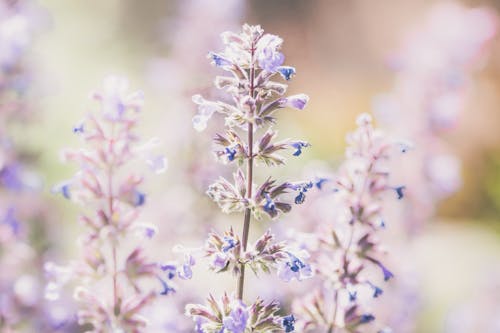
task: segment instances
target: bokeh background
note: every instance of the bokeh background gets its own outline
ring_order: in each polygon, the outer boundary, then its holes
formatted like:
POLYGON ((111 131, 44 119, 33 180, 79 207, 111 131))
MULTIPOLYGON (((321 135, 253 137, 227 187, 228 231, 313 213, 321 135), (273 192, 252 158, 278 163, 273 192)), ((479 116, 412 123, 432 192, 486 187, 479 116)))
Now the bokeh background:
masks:
MULTIPOLYGON (((210 153, 205 134, 201 136, 192 129, 191 118, 197 111, 190 101, 192 93, 210 89, 214 71, 206 58, 207 51, 220 49, 219 32, 237 29, 242 23, 261 24, 265 30, 283 37, 286 62, 297 67, 297 75, 290 86, 290 92, 306 92, 311 99, 306 112, 282 114, 281 135, 306 138, 313 145, 304 159, 291 162, 282 173, 299 175, 317 159, 334 168, 342 157, 346 133, 353 128, 354 120, 359 113, 372 111, 374 97, 392 88, 396 76, 390 67, 390 56, 400 48, 409 32, 421 23, 430 9, 440 1, 393 0, 377 1, 355 0, 259 0, 243 1, 89 0, 83 1, 39 0, 44 17, 29 57, 37 69, 35 85, 39 96, 33 103, 35 122, 17 124, 13 130, 14 140, 36 157, 46 199, 57 212, 49 224, 54 226, 50 240, 39 247, 50 257, 66 259, 79 254, 75 241, 80 229, 76 222, 78 211, 73 205, 50 193, 51 186, 71 176, 75 169, 60 162, 59 151, 66 147, 78 147, 79 141, 70 130, 93 104, 88 101, 89 94, 109 73, 128 76, 132 89, 144 90, 146 98, 142 127, 144 137, 156 136, 162 139, 162 149, 169 161, 169 172, 148 182, 149 198, 145 216, 157 225, 167 240, 173 233, 189 240, 209 229, 205 221, 218 221, 218 210, 204 195, 204 188, 212 180, 195 171, 201 164, 216 174, 217 166, 210 153)), ((500 315, 500 96, 500 37, 496 36, 488 45, 488 50, 471 75, 465 104, 454 127, 443 133, 443 139, 462 163, 462 184, 459 191, 439 202, 436 214, 406 241, 422 285, 415 332, 455 332, 452 322, 465 320, 466 315, 484 309, 500 315)), ((500 12, 500 1, 460 1, 467 7, 487 7, 493 12, 500 12)), ((38 235, 35 231, 31 238, 36 241, 38 235)))

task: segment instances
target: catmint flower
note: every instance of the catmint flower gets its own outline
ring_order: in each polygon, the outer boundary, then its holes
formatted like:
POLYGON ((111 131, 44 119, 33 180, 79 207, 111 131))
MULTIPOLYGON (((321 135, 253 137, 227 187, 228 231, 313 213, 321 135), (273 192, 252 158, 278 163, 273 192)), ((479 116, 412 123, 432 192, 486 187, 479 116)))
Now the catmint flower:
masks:
POLYGON ((293 330, 296 328, 294 327, 295 319, 293 315, 290 315, 283 317, 283 328, 284 328, 286 333, 295 331, 293 330))
POLYGON ((249 317, 249 312, 247 307, 239 300, 235 300, 231 307, 231 311, 229 315, 223 319, 223 328, 233 333, 244 333, 246 330, 249 317))
POLYGON ((308 258, 308 254, 303 250, 300 254, 296 255, 289 252, 285 252, 288 256, 288 260, 284 260, 279 264, 278 273, 279 278, 289 283, 292 279, 296 279, 299 281, 312 277, 313 273, 310 265, 306 263, 304 259, 308 258))
POLYGON ((297 156, 301 155, 302 151, 303 148, 310 147, 310 145, 308 142, 302 141, 295 141, 297 142, 292 142, 290 145, 297 150, 293 153, 293 156, 297 156))
POLYGON ((265 195, 265 199, 266 201, 263 207, 264 211, 270 215, 272 216, 277 214, 276 206, 274 202, 271 198, 267 192, 265 195))
POLYGON ((300 94, 296 95, 293 95, 286 98, 284 98, 280 99, 279 104, 280 107, 290 107, 299 110, 303 110, 307 104, 309 100, 308 96, 304 94, 300 94))
POLYGON ((394 190, 396 192, 398 200, 402 199, 404 196, 404 190, 407 188, 404 186, 397 186, 399 187, 395 187, 394 190))
POLYGON ((167 169, 168 165, 168 161, 166 157, 161 155, 156 155, 158 156, 151 156, 146 159, 146 163, 154 173, 159 174, 164 173, 167 169))
POLYGON ((218 67, 232 66, 232 62, 223 56, 213 52, 209 52, 208 57, 212 59, 214 65, 218 67))
POLYGON ((219 301, 212 296, 207 299, 207 305, 189 304, 186 307, 186 315, 190 316, 196 324, 196 330, 199 332, 211 332, 224 333, 228 332, 235 333, 244 333, 250 331, 258 333, 264 333, 278 331, 293 332, 293 321, 292 316, 280 317, 276 314, 279 309, 279 304, 276 302, 265 303, 262 299, 258 299, 248 307, 240 300, 236 299, 232 296, 225 294, 219 301))
POLYGON ((210 119, 215 112, 221 112, 222 108, 216 103, 205 100, 201 95, 195 95, 191 98, 193 102, 198 105, 198 109, 199 113, 193 119, 193 125, 196 130, 201 132, 206 129, 208 120, 210 119))
POLYGON ((279 50, 283 41, 280 37, 270 34, 266 34, 260 38, 257 44, 257 58, 259 66, 263 69, 269 72, 273 73, 277 71, 279 67, 283 64, 285 56, 277 50, 279 50))
POLYGON ((296 71, 294 67, 286 66, 281 66, 277 69, 284 79, 288 81, 289 80, 296 74, 296 71))
MULTIPOLYGON (((381 194, 390 191, 403 191, 404 186, 394 187, 389 184, 390 171, 385 165, 397 145, 372 126, 372 119, 370 115, 362 114, 356 120, 358 128, 347 136, 346 160, 342 163, 336 175, 330 181, 335 187, 335 191, 324 196, 326 200, 336 199, 330 203, 334 212, 333 221, 326 221, 319 225, 314 235, 317 241, 304 244, 305 249, 312 254, 309 259, 314 267, 319 287, 295 302, 294 308, 300 327, 307 327, 306 332, 321 332, 343 327, 349 331, 359 331, 358 326, 367 325, 376 319, 373 315, 364 311, 365 306, 360 299, 360 286, 372 288, 372 298, 379 298, 383 291, 371 281, 371 276, 365 272, 369 264, 382 270, 384 282, 394 276, 381 262, 382 251, 376 233, 382 230, 381 225, 383 218, 383 201, 386 197, 381 194), (334 309, 335 317, 322 317, 321 313, 326 313, 334 309)), ((313 187, 313 181, 289 185, 300 193, 296 200, 300 202, 302 193, 313 187)), ((286 266, 289 272, 301 267, 300 262, 293 266, 293 261, 286 266)), ((321 188, 326 179, 318 186, 321 188)))
POLYGON ((13 235, 18 235, 20 231, 21 222, 15 217, 15 211, 14 207, 9 207, 5 215, 1 221, 0 222, 0 223, 5 225, 9 227, 13 235))
POLYGON ((52 193, 59 193, 65 198, 69 200, 71 199, 71 182, 64 182, 60 184, 53 187, 55 188, 52 189, 52 193))
POLYGON ((137 190, 136 189, 133 193, 133 205, 136 207, 144 205, 146 200, 146 195, 143 193, 137 190))
POLYGON ((225 131, 214 136, 215 154, 219 161, 236 167, 232 181, 220 176, 209 188, 207 193, 225 213, 244 212, 242 238, 238 237, 231 228, 221 236, 215 232, 210 233, 204 250, 209 262, 209 268, 217 273, 230 272, 237 276, 238 284, 235 297, 225 294, 219 303, 212 295, 209 299, 209 306, 187 305, 186 312, 197 324, 197 331, 219 333, 268 332, 283 330, 289 332, 293 330, 293 317, 284 320, 274 315, 279 308, 276 302, 265 304, 259 299, 250 306, 246 307, 242 301, 246 267, 256 273, 276 270, 279 276, 287 281, 294 279, 301 280, 312 276, 312 269, 304 260, 307 256, 304 252, 296 253, 288 250, 285 242, 275 242, 272 234, 268 231, 253 244, 249 244, 248 236, 252 218, 259 219, 266 217, 273 219, 291 210, 292 206, 288 192, 297 191, 299 197, 294 203, 302 203, 308 189, 312 188, 312 184, 285 182, 279 183, 270 176, 260 184, 255 184, 254 173, 254 164, 273 166, 285 164, 285 158, 279 154, 283 150, 293 148, 295 156, 299 156, 304 148, 309 146, 308 142, 295 140, 277 140, 277 131, 270 127, 276 124, 275 111, 287 107, 304 110, 309 98, 303 94, 283 98, 288 85, 274 81, 275 78, 288 80, 296 73, 293 67, 283 65, 285 57, 280 51, 283 41, 280 37, 265 33, 260 26, 252 26, 245 24, 239 34, 228 32, 221 34, 225 47, 223 52, 210 52, 209 56, 215 66, 229 72, 229 76, 220 76, 215 79, 215 86, 229 94, 227 101, 207 101, 199 95, 193 96, 193 102, 198 105, 198 113, 193 119, 194 128, 199 131, 206 128, 207 121, 217 112, 225 117, 225 131), (262 135, 258 128, 264 128, 262 135))
POLYGON ((143 235, 141 241, 150 240, 158 230, 152 225, 136 222, 140 210, 146 203, 146 194, 139 188, 144 178, 133 174, 127 174, 129 163, 141 157, 141 147, 135 145, 139 139, 135 132, 138 120, 137 115, 143 103, 142 93, 127 93, 128 82, 124 78, 110 77, 104 80, 102 89, 92 94, 101 107, 97 111, 89 114, 85 122, 85 129, 76 128, 86 148, 64 152, 65 160, 77 163, 81 168, 72 179, 55 187, 54 191, 89 208, 80 218, 86 228, 82 241, 84 256, 73 264, 69 273, 51 264, 46 264, 46 269, 52 276, 46 288, 46 298, 55 299, 59 291, 68 280, 75 280, 74 298, 78 301, 79 309, 77 314, 79 325, 90 324, 94 330, 101 332, 119 329, 123 331, 137 332, 147 324, 142 315, 143 309, 152 303, 157 295, 168 295, 176 291, 175 278, 188 279, 192 277, 193 258, 187 254, 183 263, 174 263, 162 265, 150 260, 139 244, 123 246, 125 238, 131 241, 127 236, 139 232, 143 235), (153 289, 148 290, 142 285, 144 279, 159 280, 162 289, 157 292, 153 289), (96 297, 91 291, 94 286, 106 286, 107 282, 109 292, 96 297))
POLYGON ((81 134, 84 133, 84 123, 82 122, 80 123, 79 124, 74 126, 73 129, 73 133, 77 134, 81 134))

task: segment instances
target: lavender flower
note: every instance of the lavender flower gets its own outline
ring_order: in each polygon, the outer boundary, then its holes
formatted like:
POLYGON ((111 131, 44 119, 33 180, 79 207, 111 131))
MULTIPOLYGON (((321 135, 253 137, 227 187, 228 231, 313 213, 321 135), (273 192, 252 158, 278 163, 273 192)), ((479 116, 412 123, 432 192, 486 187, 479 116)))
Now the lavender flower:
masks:
POLYGON ((80 165, 80 170, 72 180, 56 187, 55 191, 60 193, 67 199, 78 202, 94 209, 94 213, 86 213, 80 217, 87 229, 82 242, 84 254, 80 261, 76 261, 66 268, 47 263, 46 268, 50 281, 46 288, 46 297, 54 300, 64 284, 74 280, 78 284, 73 294, 80 307, 77 315, 79 325, 89 324, 97 331, 121 331, 140 332, 147 323, 142 316, 143 309, 152 303, 157 296, 170 294, 176 291, 175 278, 188 279, 192 276, 193 257, 186 256, 184 263, 159 264, 150 260, 139 244, 126 248, 121 245, 131 241, 130 235, 136 234, 138 230, 149 240, 156 234, 156 227, 147 224, 136 222, 141 209, 146 203, 146 195, 140 188, 143 178, 133 174, 126 175, 123 168, 138 156, 135 149, 138 139, 135 133, 137 122, 137 116, 142 104, 142 93, 127 93, 127 80, 117 77, 109 77, 104 81, 102 90, 94 93, 93 97, 99 104, 99 111, 90 113, 82 124, 77 127, 77 131, 86 145, 86 149, 65 152, 66 160, 75 162, 80 165), (103 284, 107 284, 111 295, 103 294, 97 297, 92 290, 103 284), (153 281, 159 288, 144 288, 143 280, 153 281))
MULTIPOLYGON (((367 289, 373 298, 378 298, 384 291, 370 280, 367 271, 370 266, 380 269, 382 278, 385 282, 394 276, 380 260, 382 253, 376 237, 377 232, 385 226, 378 221, 383 221, 383 192, 396 191, 399 200, 403 197, 404 186, 389 186, 390 171, 387 166, 394 144, 380 132, 372 127, 371 118, 368 114, 361 114, 357 120, 358 128, 347 137, 346 159, 331 182, 335 188, 331 208, 336 214, 333 221, 325 221, 318 227, 315 235, 316 241, 310 245, 311 259, 315 265, 320 287, 294 303, 298 326, 305 332, 332 332, 337 329, 343 329, 349 332, 360 332, 362 327, 375 321, 375 317, 364 309, 364 302, 360 302, 360 294, 366 294, 367 289)), ((296 274, 302 266, 301 261, 291 257, 288 270, 296 274)))
POLYGON ((309 99, 305 94, 284 97, 287 85, 271 80, 278 74, 288 81, 296 73, 293 67, 283 66, 284 56, 280 51, 283 40, 277 36, 264 33, 260 26, 252 26, 245 24, 241 33, 226 32, 222 34, 225 51, 208 53, 214 65, 230 73, 230 76, 216 77, 215 86, 226 91, 232 98, 233 103, 218 101, 209 101, 198 95, 193 96, 193 100, 198 106, 198 114, 192 119, 195 130, 205 130, 208 120, 217 112, 225 117, 226 130, 224 134, 216 134, 214 141, 216 145, 215 154, 222 163, 237 165, 232 182, 222 177, 209 187, 207 193, 225 213, 244 212, 243 233, 241 237, 236 236, 232 228, 221 236, 215 232, 211 233, 205 247, 205 255, 209 260, 209 267, 217 273, 231 271, 238 279, 235 301, 224 295, 220 309, 213 297, 209 299, 210 309, 199 305, 188 305, 185 312, 198 323, 197 330, 201 332, 267 332, 275 330, 293 331, 293 316, 279 321, 274 315, 279 306, 273 302, 266 306, 259 299, 250 309, 243 304, 243 295, 246 267, 250 267, 255 273, 277 270, 279 276, 287 282, 293 279, 301 280, 312 276, 312 269, 306 261, 308 254, 295 252, 288 247, 285 242, 275 242, 272 234, 268 231, 252 245, 247 245, 251 218, 261 219, 267 216, 273 219, 291 210, 293 203, 300 204, 304 201, 306 192, 313 186, 307 182, 278 182, 270 177, 260 185, 255 184, 253 177, 254 163, 275 166, 285 164, 285 159, 279 152, 292 148, 294 156, 299 156, 309 144, 305 141, 289 140, 276 141, 277 132, 270 127, 276 123, 275 111, 285 108, 304 109, 309 99), (259 140, 255 138, 261 128, 266 129, 259 140), (292 202, 289 193, 298 192, 292 202), (240 167, 246 163, 245 173, 240 167))
POLYGON ((189 304, 186 308, 186 315, 193 317, 197 325, 197 332, 222 333, 244 333, 249 331, 254 332, 292 332, 294 328, 293 324, 294 320, 293 316, 279 317, 276 313, 280 310, 277 302, 264 303, 262 299, 258 299, 250 306, 246 306, 241 300, 228 296, 226 293, 218 302, 212 295, 208 299, 208 305, 189 304))

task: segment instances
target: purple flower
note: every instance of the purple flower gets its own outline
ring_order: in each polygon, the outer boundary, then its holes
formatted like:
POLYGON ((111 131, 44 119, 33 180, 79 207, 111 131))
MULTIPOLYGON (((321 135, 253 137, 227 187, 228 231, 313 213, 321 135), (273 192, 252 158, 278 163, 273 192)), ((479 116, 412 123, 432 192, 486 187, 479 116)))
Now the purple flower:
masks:
POLYGON ((365 324, 370 322, 374 320, 376 318, 371 314, 364 314, 360 316, 359 324, 365 324))
POLYGON ((69 181, 65 181, 67 182, 60 183, 60 184, 53 187, 52 192, 56 194, 60 193, 63 197, 69 200, 70 198, 71 200, 71 182, 69 181))
POLYGON ((296 149, 296 150, 293 154, 293 156, 297 156, 301 155, 302 151, 303 148, 310 147, 310 145, 308 142, 302 141, 297 141, 290 143, 290 146, 296 149))
POLYGON ((196 130, 200 132, 206 129, 208 120, 211 118, 214 113, 222 110, 222 108, 215 102, 208 101, 204 99, 201 95, 195 95, 191 98, 193 102, 198 105, 198 115, 194 116, 192 122, 193 122, 193 126, 196 130))
MULTIPOLYGON (((290 252, 286 252, 288 256, 288 260, 281 261, 278 268, 278 276, 286 282, 290 282, 294 278, 300 281, 312 277, 313 273, 310 265, 306 263, 296 255, 295 255, 290 252)), ((301 253, 303 257, 308 257, 308 254, 303 252, 301 253)))
POLYGON ((167 170, 168 161, 166 157, 162 155, 158 155, 154 156, 150 156, 146 159, 146 163, 150 168, 151 170, 157 174, 161 174, 167 170))
POLYGON ((297 94, 280 99, 279 102, 280 107, 290 107, 299 110, 303 110, 307 104, 309 100, 308 96, 304 94, 297 94))
POLYGON ((160 266, 160 269, 165 272, 168 279, 171 280, 176 277, 177 268, 175 264, 165 264, 160 266))
POLYGON ((277 70, 284 79, 288 81, 289 80, 296 74, 296 71, 294 67, 286 66, 280 66, 277 70))
POLYGON ((277 213, 276 208, 276 206, 274 202, 271 198, 267 192, 265 195, 266 202, 264 206, 263 207, 264 211, 268 213, 268 214, 272 216, 276 214, 277 213))
POLYGON ((234 148, 226 147, 225 150, 226 155, 229 161, 233 161, 237 152, 234 148))
POLYGON ((373 284, 369 281, 367 281, 367 284, 372 288, 373 292, 373 298, 377 298, 379 296, 383 294, 383 290, 377 286, 373 284))
POLYGON ((223 252, 227 252, 232 249, 237 245, 237 241, 234 238, 226 236, 224 238, 224 243, 221 249, 222 249, 223 252))
POLYGON ((16 164, 10 164, 3 167, 0 171, 0 183, 7 189, 16 191, 21 190, 24 186, 21 176, 21 169, 20 165, 16 164))
POLYGON ((394 190, 396 192, 398 200, 401 200, 404 196, 404 190, 407 188, 404 186, 397 186, 399 187, 395 187, 394 190))
POLYGON ((387 269, 382 263, 378 262, 377 264, 380 268, 382 270, 384 277, 385 282, 395 276, 394 275, 394 274, 387 269))
POLYGON ((216 253, 212 256, 212 260, 211 265, 216 271, 220 271, 225 269, 229 263, 229 257, 224 253, 216 253))
POLYGON ((284 329, 285 327, 285 331, 286 333, 293 332, 295 328, 294 326, 295 320, 294 316, 292 314, 284 317, 282 323, 284 329))
POLYGON ((279 67, 283 64, 284 60, 284 55, 277 50, 281 47, 283 40, 277 36, 269 34, 266 34, 259 40, 257 48, 257 58, 259 66, 263 69, 269 72, 273 73, 277 71, 279 67))
POLYGON ((9 207, 3 219, 0 223, 8 225, 11 229, 11 230, 14 235, 18 235, 18 234, 20 230, 20 223, 18 219, 16 219, 15 214, 15 210, 13 207, 9 207))
POLYGON ((176 292, 175 288, 174 288, 171 286, 164 280, 160 278, 159 279, 159 280, 162 286, 162 290, 160 291, 160 295, 168 295, 176 292))
POLYGON ((133 203, 132 201, 133 206, 138 207, 144 205, 146 200, 146 195, 143 193, 137 190, 136 189, 133 193, 133 203))
POLYGON ((84 123, 82 122, 79 124, 74 126, 73 129, 73 133, 78 134, 80 134, 84 133, 84 123))
POLYGON ((301 204, 303 203, 305 199, 305 195, 304 192, 301 191, 295 198, 294 200, 295 204, 301 204))
POLYGON ((319 178, 315 180, 314 185, 315 185, 317 189, 321 190, 323 186, 323 184, 329 181, 329 179, 325 178, 319 178))
POLYGON ((191 267, 195 265, 195 260, 193 256, 189 254, 186 254, 185 257, 184 262, 182 265, 180 270, 178 270, 178 276, 182 279, 186 280, 192 278, 192 269, 191 267))
POLYGON ((232 333, 244 333, 247 326, 247 322, 249 318, 249 314, 248 310, 242 301, 237 300, 233 302, 232 309, 228 317, 223 318, 223 327, 232 333))
POLYGON ((232 62, 228 59, 221 55, 214 52, 209 52, 208 57, 212 59, 214 65, 218 67, 232 66, 232 62))

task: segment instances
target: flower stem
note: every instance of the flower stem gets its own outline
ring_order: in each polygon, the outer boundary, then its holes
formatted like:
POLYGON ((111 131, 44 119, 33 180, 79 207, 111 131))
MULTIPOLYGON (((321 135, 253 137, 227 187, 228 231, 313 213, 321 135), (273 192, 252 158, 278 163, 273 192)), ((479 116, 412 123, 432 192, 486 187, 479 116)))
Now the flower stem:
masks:
MULTIPOLYGON (((113 309, 116 316, 119 316, 118 301, 117 278, 117 258, 116 239, 112 239, 111 243, 112 251, 112 267, 113 295, 113 309)), ((114 207, 113 184, 113 161, 110 165, 108 169, 108 201, 109 219, 110 223, 113 223, 114 215, 114 207)), ((109 140, 109 147, 108 147, 110 155, 113 156, 115 137, 114 139, 115 130, 114 123, 111 126, 111 136, 109 140)))
MULTIPOLYGON (((247 174, 246 176, 247 180, 246 191, 248 200, 252 198, 253 170, 253 123, 253 119, 250 119, 247 126, 248 134, 248 139, 247 137, 248 145, 247 174)), ((246 208, 244 215, 244 222, 242 236, 242 250, 246 252, 250 226, 251 212, 250 208, 246 208)), ((240 264, 240 272, 237 284, 237 296, 239 300, 242 300, 243 294, 245 275, 245 264, 240 264)), ((249 93, 252 98, 254 97, 254 82, 255 78, 254 55, 255 50, 252 44, 251 54, 250 85, 249 93)))

